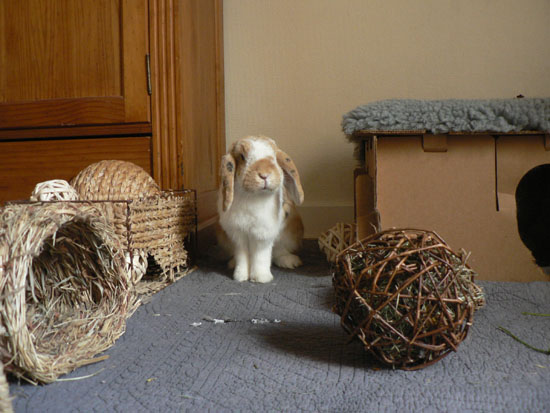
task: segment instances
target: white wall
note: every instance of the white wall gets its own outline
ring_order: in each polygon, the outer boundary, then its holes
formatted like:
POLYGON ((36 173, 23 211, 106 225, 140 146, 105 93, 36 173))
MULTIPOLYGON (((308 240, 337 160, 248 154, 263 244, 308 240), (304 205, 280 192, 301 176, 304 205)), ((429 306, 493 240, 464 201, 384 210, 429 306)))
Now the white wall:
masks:
POLYGON ((338 221, 353 222, 353 146, 347 142, 340 128, 341 116, 358 105, 387 98, 417 98, 421 99, 514 97, 520 93, 529 97, 550 96, 550 0, 224 0, 226 127, 228 144, 242 136, 261 133, 275 138, 281 148, 291 155, 300 170, 306 196, 302 211, 306 225, 306 236, 315 237, 338 221))

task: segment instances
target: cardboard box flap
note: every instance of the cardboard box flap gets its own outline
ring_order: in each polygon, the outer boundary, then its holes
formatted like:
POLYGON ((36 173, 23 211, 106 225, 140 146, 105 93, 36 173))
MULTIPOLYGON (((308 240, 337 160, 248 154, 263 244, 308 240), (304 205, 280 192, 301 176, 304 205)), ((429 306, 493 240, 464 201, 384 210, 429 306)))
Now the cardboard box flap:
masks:
POLYGON ((447 135, 445 134, 436 135, 430 134, 424 134, 422 138, 422 147, 425 152, 447 152, 447 135))
POLYGON ((523 136, 519 139, 512 136, 502 136, 497 139, 496 148, 497 191, 499 210, 502 211, 511 210, 515 213, 515 195, 516 189, 522 177, 530 170, 538 165, 550 163, 550 154, 546 149, 546 135, 540 134, 532 136, 523 136))
POLYGON ((376 204, 376 180, 369 176, 365 169, 359 168, 354 171, 355 195, 355 209, 356 235, 357 239, 361 239, 380 231, 380 216, 376 204))

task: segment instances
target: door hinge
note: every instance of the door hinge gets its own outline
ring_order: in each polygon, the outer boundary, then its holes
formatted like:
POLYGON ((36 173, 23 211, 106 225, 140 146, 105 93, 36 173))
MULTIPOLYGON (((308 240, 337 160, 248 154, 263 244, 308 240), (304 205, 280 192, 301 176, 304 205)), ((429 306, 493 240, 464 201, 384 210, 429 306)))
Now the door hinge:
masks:
POLYGON ((152 95, 152 89, 151 76, 150 59, 150 55, 148 54, 146 54, 146 63, 147 91, 149 95, 152 95))

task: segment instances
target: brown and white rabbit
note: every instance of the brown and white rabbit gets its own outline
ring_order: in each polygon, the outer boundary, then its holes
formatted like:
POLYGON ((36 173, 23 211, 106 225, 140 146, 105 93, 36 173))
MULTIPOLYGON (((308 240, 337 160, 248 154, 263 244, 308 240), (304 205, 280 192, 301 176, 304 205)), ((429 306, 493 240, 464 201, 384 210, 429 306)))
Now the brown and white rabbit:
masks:
POLYGON ((222 184, 219 191, 218 202, 219 221, 218 242, 233 258, 234 269, 233 278, 238 281, 251 281, 265 283, 272 281, 271 263, 284 268, 295 268, 303 263, 295 253, 301 248, 304 227, 296 206, 303 202, 304 195, 297 169, 291 158, 278 148, 274 140, 263 136, 249 136, 236 141, 222 158, 221 171, 222 184))

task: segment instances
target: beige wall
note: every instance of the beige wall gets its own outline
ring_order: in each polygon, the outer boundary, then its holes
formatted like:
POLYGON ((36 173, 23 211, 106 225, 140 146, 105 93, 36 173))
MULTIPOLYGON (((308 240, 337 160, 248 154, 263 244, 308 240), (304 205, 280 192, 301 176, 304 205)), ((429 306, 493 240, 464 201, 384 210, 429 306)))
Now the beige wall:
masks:
POLYGON ((353 147, 345 139, 340 127, 341 116, 358 105, 382 99, 395 98, 441 99, 446 98, 490 98, 513 97, 520 93, 529 97, 550 96, 550 0, 224 0, 226 122, 227 144, 242 136, 261 133, 275 138, 283 149, 292 156, 301 172, 306 198, 302 211, 306 225, 306 236, 315 237, 338 221, 353 222, 353 147))

